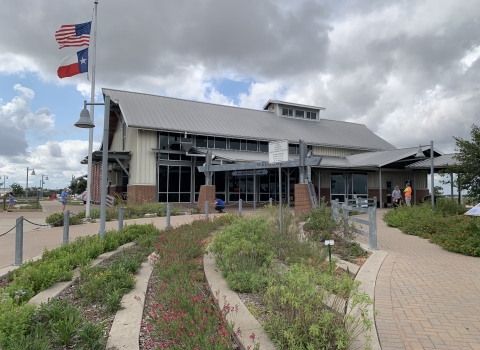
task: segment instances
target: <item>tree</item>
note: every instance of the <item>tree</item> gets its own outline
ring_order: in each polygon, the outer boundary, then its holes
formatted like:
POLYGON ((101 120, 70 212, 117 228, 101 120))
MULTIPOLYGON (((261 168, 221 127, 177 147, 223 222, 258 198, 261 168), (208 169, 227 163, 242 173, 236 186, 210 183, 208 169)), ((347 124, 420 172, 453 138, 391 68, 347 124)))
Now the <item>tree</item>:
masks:
POLYGON ((480 128, 474 124, 470 133, 471 137, 471 141, 463 139, 459 137, 455 137, 456 146, 455 151, 459 153, 454 156, 457 164, 450 166, 441 173, 446 174, 453 173, 457 174, 457 179, 455 180, 455 184, 459 190, 465 189, 470 197, 480 200, 480 128))
POLYGON ((434 186, 434 193, 435 197, 438 197, 443 195, 443 187, 441 186, 434 186))
POLYGON ((12 183, 10 187, 11 187, 12 191, 14 196, 20 196, 26 193, 25 192, 25 191, 21 185, 15 182, 13 183, 12 183))
POLYGON ((84 179, 76 180, 72 175, 72 179, 70 184, 68 187, 73 194, 80 194, 84 192, 87 186, 87 181, 84 179))

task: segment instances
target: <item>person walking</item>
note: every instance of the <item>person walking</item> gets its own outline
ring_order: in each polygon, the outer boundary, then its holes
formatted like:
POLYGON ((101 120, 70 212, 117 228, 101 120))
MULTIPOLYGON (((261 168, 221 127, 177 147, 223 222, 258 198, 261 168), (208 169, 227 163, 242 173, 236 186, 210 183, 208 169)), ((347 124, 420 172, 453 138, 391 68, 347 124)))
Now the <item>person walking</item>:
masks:
POLYGON ((65 211, 67 203, 68 191, 65 187, 61 193, 61 201, 63 206, 62 211, 63 212, 65 211))
POLYGON ((87 191, 85 190, 82 194, 82 198, 84 206, 86 205, 87 197, 87 191))
POLYGON ((7 207, 7 210, 3 212, 8 212, 8 211, 10 208, 11 205, 13 209, 15 205, 15 201, 14 197, 13 192, 10 192, 9 195, 9 203, 7 207))
POLYGON ((411 206, 411 198, 412 190, 409 183, 406 183, 406 187, 404 191, 405 201, 405 202, 407 206, 411 206))
POLYGON ((401 203, 402 197, 401 193, 398 184, 392 192, 392 196, 393 204, 394 209, 395 209, 402 204, 401 203))
POLYGON ((215 198, 215 204, 214 202, 215 208, 215 210, 219 212, 217 213, 224 213, 223 208, 224 210, 225 206, 224 202, 220 199, 215 198))

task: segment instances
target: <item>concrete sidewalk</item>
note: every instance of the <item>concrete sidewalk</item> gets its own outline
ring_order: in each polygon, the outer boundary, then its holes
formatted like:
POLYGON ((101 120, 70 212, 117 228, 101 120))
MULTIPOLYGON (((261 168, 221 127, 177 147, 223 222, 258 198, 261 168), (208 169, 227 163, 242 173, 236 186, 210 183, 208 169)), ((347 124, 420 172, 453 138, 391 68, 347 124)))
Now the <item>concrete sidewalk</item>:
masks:
POLYGON ((382 349, 480 349, 480 259, 449 252, 425 239, 404 234, 398 229, 387 227, 382 218, 387 209, 380 209, 377 214, 378 248, 388 253, 378 273, 375 288, 375 310, 379 313, 376 317, 376 325, 382 349))

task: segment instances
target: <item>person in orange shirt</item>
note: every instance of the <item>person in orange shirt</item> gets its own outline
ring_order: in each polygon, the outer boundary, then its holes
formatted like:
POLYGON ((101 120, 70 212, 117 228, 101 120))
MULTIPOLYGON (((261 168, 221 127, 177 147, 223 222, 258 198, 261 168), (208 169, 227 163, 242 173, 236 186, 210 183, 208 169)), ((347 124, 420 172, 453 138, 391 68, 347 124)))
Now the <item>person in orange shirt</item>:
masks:
POLYGON ((407 206, 411 206, 411 198, 412 190, 409 183, 406 183, 406 187, 404 191, 405 201, 405 202, 407 206))

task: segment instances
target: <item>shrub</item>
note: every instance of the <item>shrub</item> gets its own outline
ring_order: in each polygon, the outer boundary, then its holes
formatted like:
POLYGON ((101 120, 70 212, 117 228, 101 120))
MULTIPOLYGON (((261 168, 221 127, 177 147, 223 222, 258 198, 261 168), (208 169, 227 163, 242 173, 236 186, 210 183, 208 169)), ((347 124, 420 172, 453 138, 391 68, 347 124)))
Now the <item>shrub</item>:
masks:
MULTIPOLYGON (((46 223, 54 226, 55 227, 63 226, 64 224, 64 213, 62 212, 56 212, 46 217, 45 221, 46 223)), ((69 220, 69 225, 76 225, 83 224, 83 222, 82 217, 77 214, 78 215, 70 215, 69 220)))
POLYGON ((332 239, 334 232, 339 228, 339 224, 333 220, 332 213, 332 209, 326 205, 325 201, 322 201, 321 205, 316 207, 312 209, 308 215, 308 220, 304 225, 303 229, 308 232, 311 239, 315 241, 322 241, 332 239))

